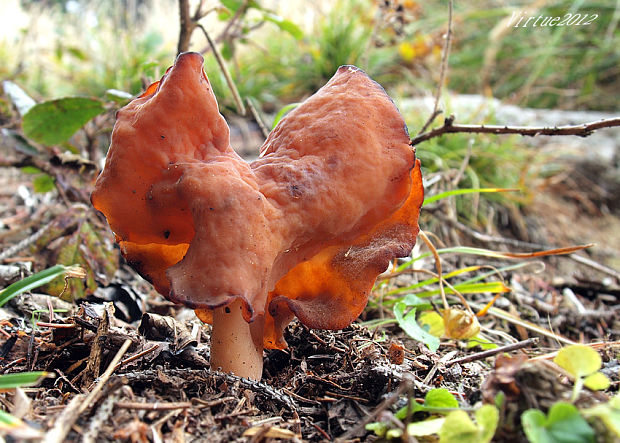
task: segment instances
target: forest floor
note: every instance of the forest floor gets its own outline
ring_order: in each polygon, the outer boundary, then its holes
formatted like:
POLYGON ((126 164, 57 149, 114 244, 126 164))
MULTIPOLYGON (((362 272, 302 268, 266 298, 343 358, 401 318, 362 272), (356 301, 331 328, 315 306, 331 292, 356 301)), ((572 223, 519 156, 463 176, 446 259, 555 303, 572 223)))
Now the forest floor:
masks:
MULTIPOLYGON (((504 278, 512 290, 497 301, 495 306, 550 333, 546 335, 489 314, 480 319, 484 329, 500 346, 521 343, 508 360, 484 354, 480 348, 445 338, 436 353, 408 337, 396 324, 377 330, 356 323, 341 331, 309 330, 294 320, 284 333, 290 349, 266 351, 263 381, 252 382, 209 370, 209 326, 200 324, 191 311, 165 301, 124 264, 106 284, 99 282, 95 294, 72 304, 46 295, 28 294, 15 298, 1 310, 0 345, 0 371, 6 373, 40 370, 55 374, 37 386, 0 394, 4 409, 23 419, 28 426, 12 431, 17 439, 31 437, 48 441, 217 442, 286 440, 291 441, 371 441, 376 437, 364 427, 368 422, 385 421, 400 425, 393 412, 404 405, 407 397, 422 399, 431 388, 444 387, 456 396, 462 408, 493 400, 501 390, 506 396, 495 441, 521 441, 525 439, 518 417, 527 408, 546 410, 555 402, 569 398, 573 383, 551 363, 549 353, 558 349, 561 342, 604 343, 598 349, 604 359, 603 371, 612 381, 606 393, 584 390, 576 403, 585 406, 604 401, 618 391, 618 335, 620 331, 618 267, 620 263, 620 220, 616 207, 601 212, 599 203, 610 198, 602 191, 595 195, 581 192, 573 173, 565 175, 572 180, 560 180, 538 195, 521 215, 523 230, 529 242, 560 245, 598 243, 589 253, 546 259, 544 272, 536 273, 527 268, 507 273, 504 278), (66 310, 49 315, 50 308, 66 310)), ((0 213, 2 250, 27 240, 3 261, 4 271, 15 273, 4 277, 4 286, 29 273, 54 264, 53 243, 40 248, 32 237, 44 222, 56 227, 71 211, 86 211, 94 228, 105 232, 106 226, 84 203, 69 203, 61 198, 29 193, 30 176, 6 168, 1 171, 0 213)), ((474 264, 498 266, 502 263, 488 258, 446 257, 443 272, 474 264)), ((452 228, 450 239, 470 245, 495 246, 452 228)), ((378 308, 365 311, 362 320, 372 320, 389 314, 378 308)), ((471 303, 483 305, 493 297, 483 294, 470 298, 471 303)), ((390 279, 392 287, 405 284, 412 276, 390 279)), ((103 248, 113 248, 108 237, 103 248)), ((432 270, 432 260, 423 265, 432 270)))

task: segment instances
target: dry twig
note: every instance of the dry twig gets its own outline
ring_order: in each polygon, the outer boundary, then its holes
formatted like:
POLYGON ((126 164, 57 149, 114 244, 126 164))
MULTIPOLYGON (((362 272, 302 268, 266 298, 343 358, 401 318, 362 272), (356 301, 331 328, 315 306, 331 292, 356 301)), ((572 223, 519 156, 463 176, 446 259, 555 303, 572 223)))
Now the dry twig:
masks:
POLYGON ((246 108, 240 96, 237 88, 228 69, 221 53, 212 39, 204 27, 200 24, 196 24, 197 28, 201 29, 211 48, 218 64, 226 80, 228 86, 233 96, 238 113, 244 117, 246 114, 246 108))
POLYGON ((440 76, 436 93, 435 98, 433 111, 426 122, 422 127, 418 133, 419 134, 423 133, 432 123, 438 115, 443 112, 439 109, 439 102, 444 84, 448 67, 448 59, 451 47, 452 29, 453 1, 450 0, 448 5, 449 9, 448 22, 448 29, 444 46, 442 53, 440 76))
POLYGON ((504 352, 509 352, 527 347, 534 344, 538 343, 538 338, 529 338, 529 339, 488 350, 451 360, 445 363, 445 366, 449 366, 459 363, 457 364, 467 363, 475 361, 484 359, 504 352))
POLYGON ((620 118, 603 119, 599 121, 575 125, 548 127, 508 126, 488 125, 468 125, 454 124, 454 115, 445 119, 443 126, 421 134, 413 138, 410 143, 412 146, 447 133, 476 133, 499 134, 516 134, 533 137, 539 135, 557 136, 562 135, 570 135, 584 137, 591 135, 595 130, 613 127, 620 126, 620 118))
POLYGON ((45 443, 61 443, 65 441, 68 433, 79 417, 90 405, 94 403, 119 362, 129 347, 133 342, 128 338, 123 344, 106 370, 89 394, 76 395, 66 407, 63 412, 56 420, 55 424, 46 434, 42 442, 45 443))

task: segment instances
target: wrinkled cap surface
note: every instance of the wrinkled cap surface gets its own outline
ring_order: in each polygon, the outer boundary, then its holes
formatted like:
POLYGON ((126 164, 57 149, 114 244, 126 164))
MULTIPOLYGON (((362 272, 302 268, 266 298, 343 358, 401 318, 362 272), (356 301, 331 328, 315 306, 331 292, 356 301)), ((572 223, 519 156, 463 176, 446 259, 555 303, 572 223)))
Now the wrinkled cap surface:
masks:
POLYGON ((118 113, 106 162, 92 195, 93 205, 105 215, 129 264, 171 300, 195 309, 200 318, 209 321, 211 310, 241 298, 246 322, 265 316, 265 347, 286 348, 281 332, 295 315, 310 328, 340 329, 351 323, 363 310, 377 275, 386 270, 391 259, 409 255, 418 231, 417 219, 423 198, 421 175, 404 121, 386 92, 362 71, 352 66, 342 66, 326 85, 280 121, 264 143, 259 160, 247 164, 229 145, 229 128, 220 113, 199 54, 185 52, 163 78, 118 113))

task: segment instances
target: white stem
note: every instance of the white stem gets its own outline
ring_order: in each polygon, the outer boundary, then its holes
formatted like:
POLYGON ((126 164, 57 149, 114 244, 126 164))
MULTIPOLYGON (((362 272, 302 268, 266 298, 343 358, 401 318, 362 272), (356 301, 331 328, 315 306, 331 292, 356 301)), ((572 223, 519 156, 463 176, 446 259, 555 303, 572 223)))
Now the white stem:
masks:
POLYGON ((216 370, 220 367, 222 371, 233 373, 238 376, 259 381, 262 377, 263 359, 263 334, 264 320, 261 316, 251 323, 247 323, 242 316, 242 302, 237 300, 227 306, 213 310, 213 319, 211 339, 211 369, 216 370))

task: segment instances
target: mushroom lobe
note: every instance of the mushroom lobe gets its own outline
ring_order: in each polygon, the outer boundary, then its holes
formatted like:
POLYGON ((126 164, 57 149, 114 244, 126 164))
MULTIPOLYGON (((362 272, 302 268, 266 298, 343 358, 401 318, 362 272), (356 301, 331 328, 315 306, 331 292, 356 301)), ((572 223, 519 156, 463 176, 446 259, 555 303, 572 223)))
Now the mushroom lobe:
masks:
POLYGON ((244 319, 250 323, 258 318, 265 323, 264 344, 267 348, 286 348, 281 332, 294 316, 312 328, 340 329, 351 323, 363 310, 375 280, 394 258, 407 256, 415 243, 423 191, 420 170, 402 117, 385 91, 362 71, 352 66, 342 66, 325 86, 282 119, 263 144, 260 158, 249 164, 235 153, 229 143, 229 129, 219 111, 199 54, 184 53, 162 79, 119 112, 105 166, 92 195, 92 204, 106 216, 127 261, 169 299, 195 309, 199 317, 209 322, 213 310, 240 299, 244 319))

